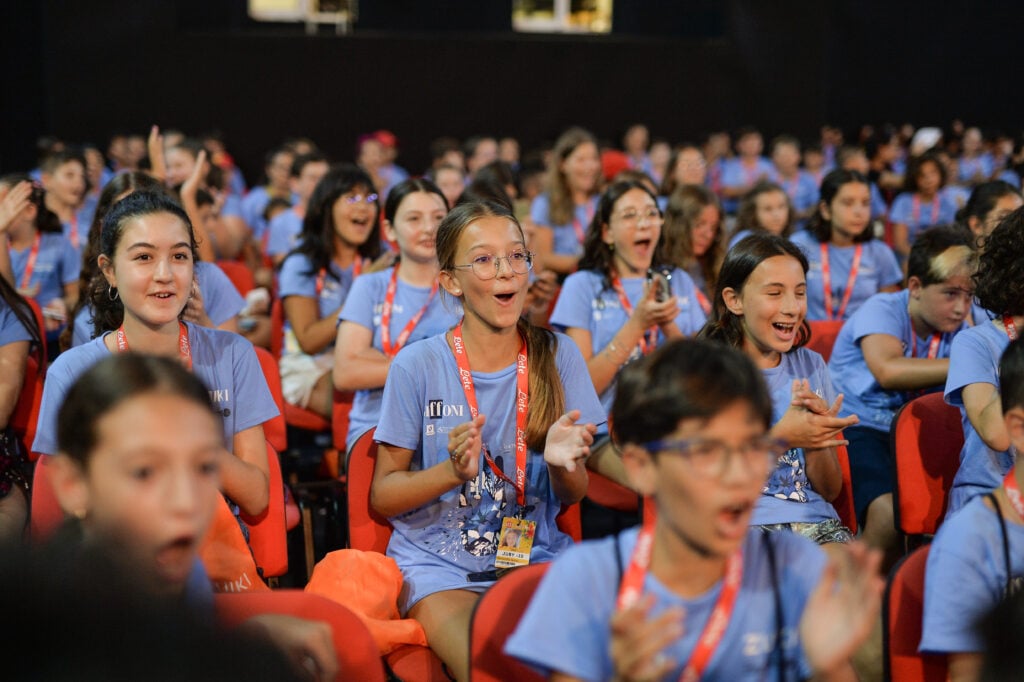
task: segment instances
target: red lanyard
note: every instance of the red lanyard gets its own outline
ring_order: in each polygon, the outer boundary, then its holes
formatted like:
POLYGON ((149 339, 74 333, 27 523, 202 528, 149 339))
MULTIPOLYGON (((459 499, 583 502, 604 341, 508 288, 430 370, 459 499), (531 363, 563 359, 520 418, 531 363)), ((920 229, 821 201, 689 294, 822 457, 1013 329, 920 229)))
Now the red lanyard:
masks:
POLYGON ((741 158, 739 162, 744 181, 744 186, 750 186, 757 180, 760 167, 756 159, 753 168, 749 168, 741 158))
MULTIPOLYGON (((931 338, 929 344, 928 352, 926 358, 933 359, 937 357, 942 335, 936 331, 931 338)), ((917 338, 912 325, 912 320, 909 316, 908 311, 908 324, 910 336, 911 357, 916 358, 916 352, 917 338)))
MULTIPOLYGON (((936 195, 931 203, 931 217, 929 225, 933 225, 937 223, 939 214, 940 204, 940 198, 938 194, 936 195)), ((919 224, 920 208, 920 199, 918 195, 914 193, 913 198, 912 209, 913 213, 912 220, 915 226, 919 224)))
POLYGON ((438 290, 438 281, 435 280, 426 303, 409 321, 399 335, 393 346, 390 337, 390 326, 391 314, 397 287, 399 264, 395 264, 387 290, 382 312, 381 328, 383 352, 390 357, 394 357, 405 344, 434 297, 438 290))
MULTIPOLYGON (((186 325, 182 322, 179 322, 179 353, 182 360, 190 371, 192 368, 191 349, 186 325)), ((124 352, 129 350, 128 344, 124 330, 123 324, 116 332, 116 341, 119 352, 124 352)))
POLYGON ((705 315, 709 315, 711 312, 711 305, 710 301, 699 288, 694 288, 696 298, 705 315))
MULTIPOLYGON (((681 682, 692 682, 701 678, 721 640, 730 620, 741 585, 743 568, 742 549, 737 549, 727 560, 721 593, 701 633, 694 650, 680 677, 681 682)), ((621 582, 617 603, 617 609, 629 608, 643 593, 643 584, 649 567, 653 544, 653 521, 645 523, 638 535, 636 544, 621 582)))
MULTIPOLYGON (((319 299, 319 297, 323 289, 327 272, 327 268, 321 268, 320 272, 318 273, 315 285, 316 285, 316 294, 319 299)), ((361 274, 362 258, 357 255, 352 267, 353 280, 361 274)))
POLYGON ((1006 333, 1011 341, 1017 340, 1018 336, 1017 330, 1012 316, 1008 314, 1004 314, 1002 319, 1006 333))
MULTIPOLYGON (((522 339, 517 358, 516 439, 516 468, 514 481, 510 479, 491 457, 485 446, 484 451, 486 462, 496 476, 513 486, 516 492, 517 502, 521 508, 525 506, 526 472, 527 454, 526 429, 529 394, 528 359, 526 341, 522 339)), ((459 369, 460 379, 469 408, 471 417, 475 419, 479 411, 473 379, 462 335, 462 320, 453 331, 453 345, 455 359, 459 369)))
POLYGON ((21 290, 27 290, 31 280, 41 243, 41 234, 37 231, 32 244, 20 285, 21 290))
POLYGON ((1009 471, 1004 478, 1003 483, 1008 498, 1018 515, 1024 520, 1024 500, 1022 500, 1021 493, 1015 477, 1015 465, 1009 471))
MULTIPOLYGON (((621 306, 628 316, 631 316, 633 312, 633 307, 627 298, 620 279, 617 274, 613 274, 611 280, 612 285, 618 296, 621 306)), ((652 325, 644 334, 639 341, 639 345, 643 354, 653 351, 656 346, 658 329, 656 325, 652 325)))
POLYGON ((838 312, 834 312, 831 289, 830 268, 827 243, 820 244, 824 293, 824 309, 828 320, 842 319, 849 302, 858 272, 862 255, 863 245, 858 243, 855 248, 854 255, 851 265, 849 275, 838 312))
MULTIPOLYGON (((575 216, 575 212, 574 210, 573 225, 579 243, 582 245, 585 240, 585 229, 578 218, 575 216)), ((593 219, 593 215, 595 211, 595 207, 592 201, 587 203, 586 210, 587 222, 588 226, 593 219)))
POLYGON ((72 213, 70 224, 70 240, 72 244, 76 249, 79 247, 78 228, 78 219, 76 214, 72 213))

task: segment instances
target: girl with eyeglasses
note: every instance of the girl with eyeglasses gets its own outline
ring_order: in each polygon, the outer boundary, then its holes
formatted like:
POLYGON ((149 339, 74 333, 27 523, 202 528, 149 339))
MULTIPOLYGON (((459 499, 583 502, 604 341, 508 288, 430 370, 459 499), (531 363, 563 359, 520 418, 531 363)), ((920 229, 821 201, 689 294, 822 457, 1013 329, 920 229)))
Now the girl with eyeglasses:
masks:
POLYGON ((856 415, 841 419, 836 416, 843 400, 835 395, 828 369, 820 355, 804 347, 811 335, 806 322, 807 261, 798 247, 785 238, 757 232, 743 239, 728 252, 719 279, 710 317, 698 336, 742 350, 761 369, 772 399, 771 435, 789 444, 776 460, 750 520, 765 532, 792 531, 822 544, 850 542, 852 534, 841 522, 831 502, 839 494, 842 483, 835 447, 846 442, 840 439, 842 429, 857 422, 856 415))
POLYGON ((408 179, 395 186, 388 195, 384 210, 384 229, 386 238, 398 245, 398 259, 392 267, 361 276, 355 280, 340 314, 335 347, 333 375, 334 387, 341 391, 356 391, 349 415, 349 429, 345 445, 350 449, 358 437, 376 425, 381 415, 381 397, 393 358, 405 346, 444 332, 460 318, 461 312, 457 305, 444 305, 439 295, 438 266, 435 243, 438 227, 448 211, 448 205, 442 191, 427 179, 408 179))
POLYGON ((614 182, 602 195, 585 241, 585 247, 579 270, 566 278, 550 319, 551 325, 574 340, 585 359, 591 380, 607 413, 614 398, 616 377, 623 366, 649 352, 665 340, 695 334, 706 321, 692 279, 684 272, 667 264, 663 255, 662 218, 656 198, 644 183, 635 181, 614 182), (650 272, 658 272, 658 280, 649 279, 650 272))
POLYGON ((504 650, 541 670, 549 680, 724 680, 855 679, 850 658, 870 632, 879 610, 883 581, 878 573, 878 555, 855 543, 830 562, 816 545, 794 533, 762 534, 748 526, 766 479, 783 447, 769 435, 774 403, 760 372, 746 353, 706 341, 675 340, 623 370, 613 410, 614 432, 628 476, 651 503, 643 526, 569 548, 550 565, 504 650))
POLYGON ((531 325, 523 319, 533 255, 527 252, 523 230, 506 205, 485 201, 457 205, 437 230, 437 251, 444 294, 458 300, 465 314, 449 332, 407 347, 395 357, 384 392, 380 421, 374 436, 379 443, 370 504, 395 527, 387 549, 405 578, 399 610, 422 623, 429 643, 458 681, 467 680, 469 619, 477 600, 502 572, 525 564, 549 560, 572 544, 572 539, 557 528, 556 517, 562 506, 579 502, 587 488, 585 465, 597 426, 606 419, 576 346, 565 337, 531 325), (518 551, 500 547, 512 531, 520 532, 518 551))
POLYGON ((313 411, 326 418, 331 418, 334 389, 332 375, 338 319, 355 278, 368 270, 381 251, 379 233, 379 203, 370 177, 354 164, 340 164, 331 168, 315 187, 305 214, 299 245, 283 260, 278 279, 278 295, 282 300, 285 322, 284 341, 279 362, 284 398, 290 403, 313 411))

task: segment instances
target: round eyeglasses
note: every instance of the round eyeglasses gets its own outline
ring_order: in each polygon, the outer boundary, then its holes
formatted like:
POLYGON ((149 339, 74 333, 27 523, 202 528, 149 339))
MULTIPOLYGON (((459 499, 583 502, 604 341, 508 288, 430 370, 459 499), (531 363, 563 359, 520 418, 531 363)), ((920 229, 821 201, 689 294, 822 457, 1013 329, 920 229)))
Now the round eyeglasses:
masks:
POLYGON ((712 478, 722 477, 726 472, 733 455, 738 456, 745 467, 758 471, 768 471, 788 449, 786 442, 767 436, 762 436, 750 440, 737 446, 730 446, 720 441, 700 438, 643 442, 642 447, 652 453, 663 453, 680 455, 687 460, 694 471, 703 477, 712 478))
POLYGON ((458 269, 471 268, 474 274, 481 280, 487 280, 495 278, 499 273, 502 261, 506 262, 511 272, 515 274, 525 274, 532 268, 534 255, 528 251, 515 251, 503 257, 490 254, 483 254, 476 257, 468 264, 454 265, 453 267, 458 269))

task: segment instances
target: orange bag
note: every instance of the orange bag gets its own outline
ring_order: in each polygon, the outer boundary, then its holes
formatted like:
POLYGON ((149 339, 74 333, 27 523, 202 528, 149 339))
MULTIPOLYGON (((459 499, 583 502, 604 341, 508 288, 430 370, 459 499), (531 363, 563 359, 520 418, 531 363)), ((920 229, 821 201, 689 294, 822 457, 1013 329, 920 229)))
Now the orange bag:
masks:
POLYGON ((210 529, 199 550, 199 554, 212 583, 215 592, 244 592, 266 590, 270 589, 260 576, 250 548, 246 542, 236 519, 223 496, 218 495, 217 509, 210 529))
POLYGON ((400 570, 394 560, 378 552, 345 549, 328 553, 315 567, 305 590, 337 601, 351 610, 366 624, 383 656, 403 645, 411 644, 427 646, 426 636, 421 625, 414 619, 400 617, 397 603, 403 580, 400 570))

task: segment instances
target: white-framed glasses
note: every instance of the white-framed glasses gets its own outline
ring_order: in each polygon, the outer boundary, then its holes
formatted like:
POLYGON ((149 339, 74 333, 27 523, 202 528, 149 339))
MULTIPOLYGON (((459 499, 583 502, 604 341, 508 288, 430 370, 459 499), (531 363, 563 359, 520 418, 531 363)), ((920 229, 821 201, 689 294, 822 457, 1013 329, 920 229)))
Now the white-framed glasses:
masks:
POLYGON ((499 273, 502 261, 506 262, 509 269, 516 274, 525 274, 532 268, 534 253, 523 250, 513 252, 503 257, 490 254, 481 254, 472 259, 470 263, 452 266, 460 269, 471 268, 474 274, 481 280, 487 280, 495 278, 499 273))

